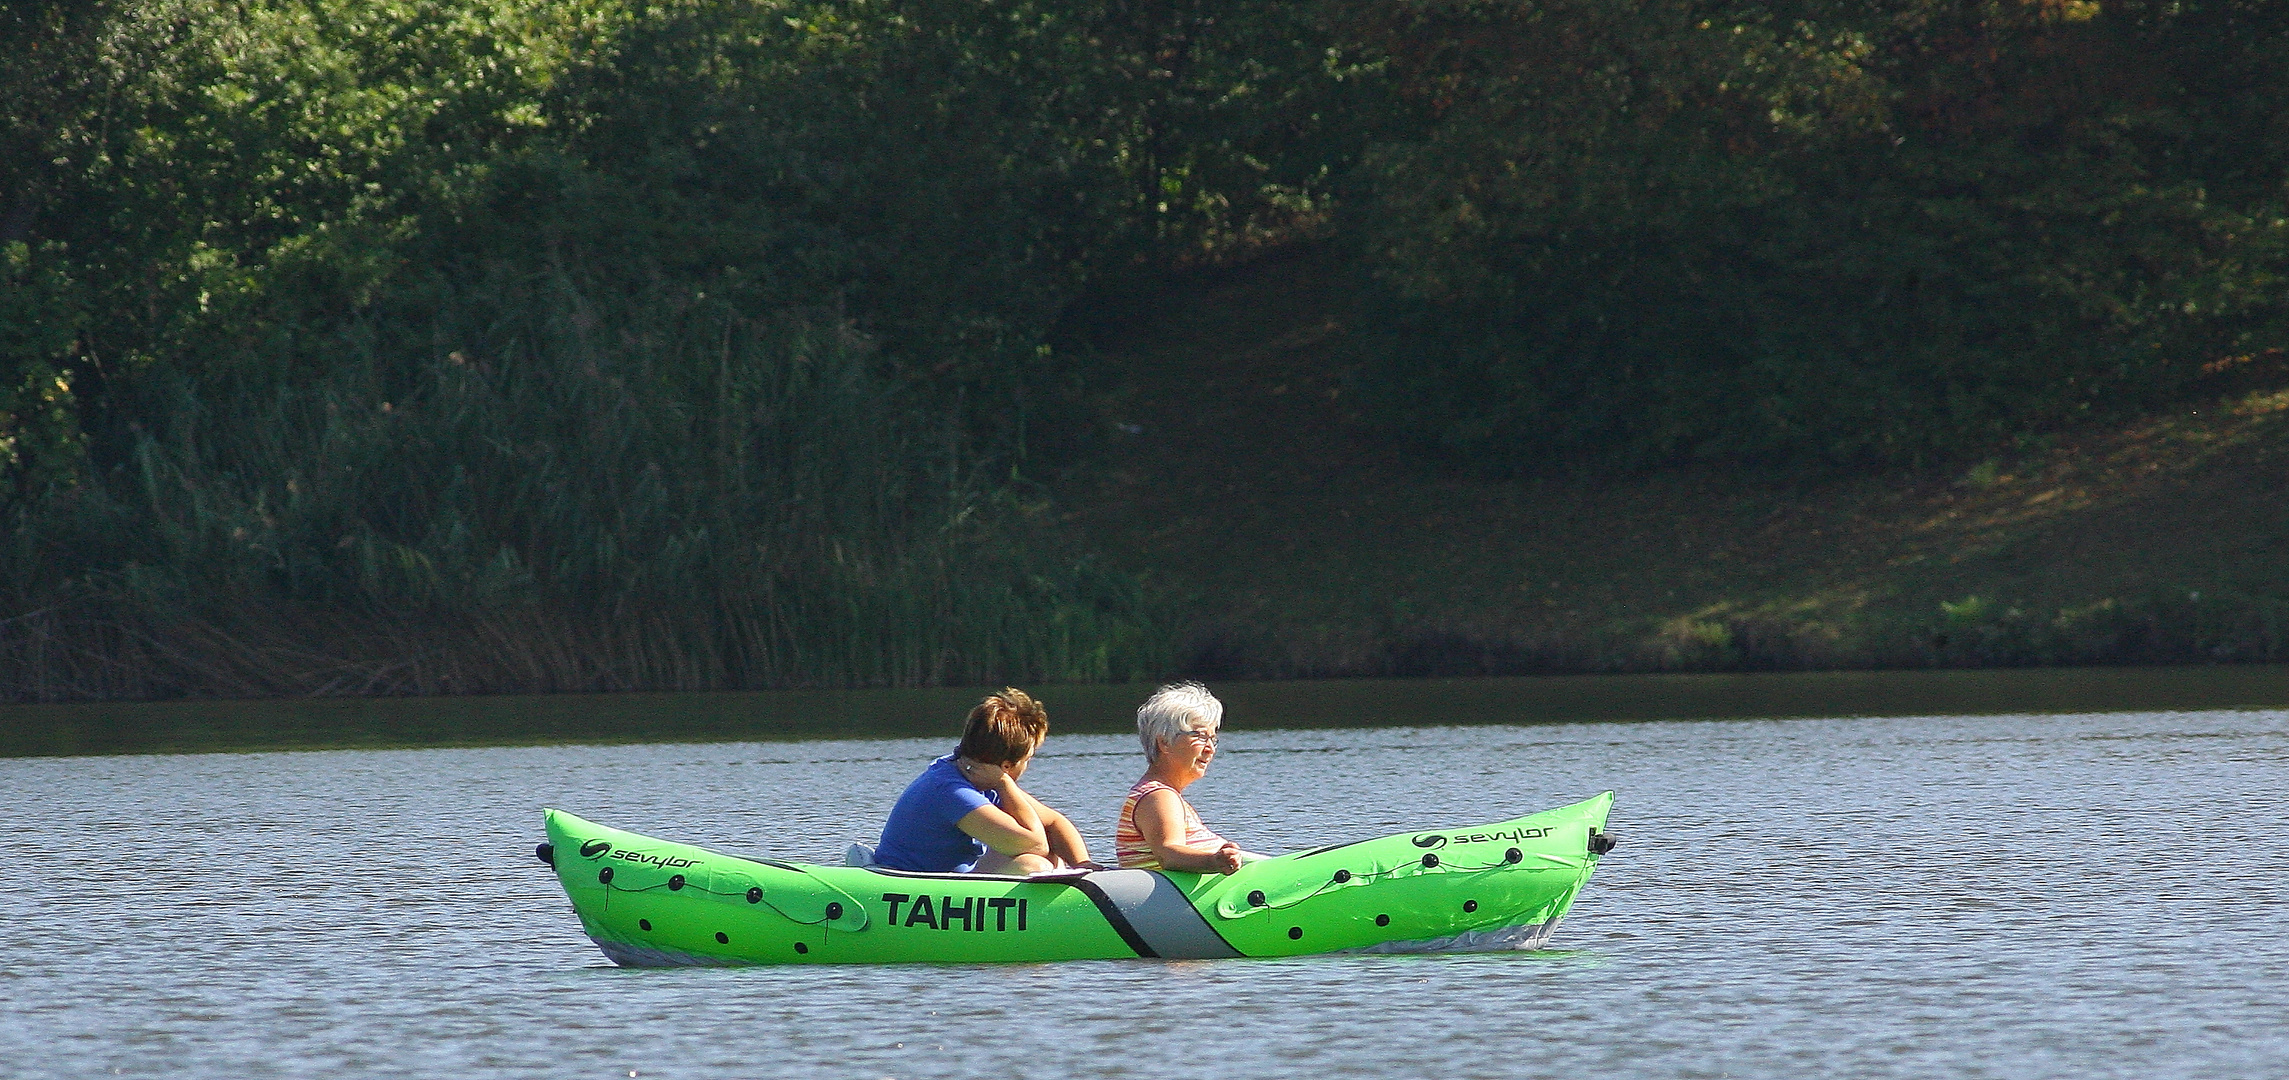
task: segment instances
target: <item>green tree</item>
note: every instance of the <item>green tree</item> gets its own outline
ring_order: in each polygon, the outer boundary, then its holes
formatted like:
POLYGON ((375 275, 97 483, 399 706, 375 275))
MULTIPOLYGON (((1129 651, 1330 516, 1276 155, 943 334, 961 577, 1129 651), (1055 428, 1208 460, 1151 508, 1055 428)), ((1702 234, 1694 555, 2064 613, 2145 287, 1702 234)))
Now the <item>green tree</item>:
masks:
POLYGON ((1560 459, 1644 464, 1699 457, 1795 462, 1911 461, 1986 451, 2018 434, 2097 415, 2126 415, 2186 392, 2204 365, 2281 342, 2282 156, 2279 143, 2281 16, 2253 4, 2117 5, 1923 2, 1783 5, 1646 0, 1634 4, 1431 3, 1396 6, 1377 36, 1398 94, 1420 108, 1420 134, 1378 146, 1365 168, 1358 234, 1398 313, 1370 371, 1391 422, 1470 459, 1509 469, 1560 459))

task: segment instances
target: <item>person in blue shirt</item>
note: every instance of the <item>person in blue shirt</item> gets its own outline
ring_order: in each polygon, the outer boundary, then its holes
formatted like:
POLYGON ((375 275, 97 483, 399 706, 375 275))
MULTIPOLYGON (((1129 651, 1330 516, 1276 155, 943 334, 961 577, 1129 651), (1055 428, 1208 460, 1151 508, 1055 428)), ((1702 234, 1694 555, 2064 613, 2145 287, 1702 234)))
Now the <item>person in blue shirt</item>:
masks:
POLYGON ((1044 707, 1022 691, 1011 688, 989 696, 969 712, 957 750, 932 762, 901 794, 887 820, 872 859, 877 866, 908 871, 1024 875, 1075 866, 1092 866, 1084 840, 1065 816, 1047 807, 1017 785, 1034 753, 1047 735, 1048 723, 1044 707))

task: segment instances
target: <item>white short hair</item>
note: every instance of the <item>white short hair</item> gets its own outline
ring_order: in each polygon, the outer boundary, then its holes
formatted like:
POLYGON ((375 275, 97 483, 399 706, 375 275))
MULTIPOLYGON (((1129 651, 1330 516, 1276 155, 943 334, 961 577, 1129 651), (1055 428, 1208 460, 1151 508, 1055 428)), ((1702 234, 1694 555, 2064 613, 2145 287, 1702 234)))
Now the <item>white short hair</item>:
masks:
POLYGON ((1139 738, 1149 759, 1157 758, 1160 744, 1182 738, 1189 729, 1202 729, 1212 733, 1220 727, 1223 705, 1204 686, 1196 682, 1180 682, 1161 686, 1137 711, 1137 722, 1139 738))

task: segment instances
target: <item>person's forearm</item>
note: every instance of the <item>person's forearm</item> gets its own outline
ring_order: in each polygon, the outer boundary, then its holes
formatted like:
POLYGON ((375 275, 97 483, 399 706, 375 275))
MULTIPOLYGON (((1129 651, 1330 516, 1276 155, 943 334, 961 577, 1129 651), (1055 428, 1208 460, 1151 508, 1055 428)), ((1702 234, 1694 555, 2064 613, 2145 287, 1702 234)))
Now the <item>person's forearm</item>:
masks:
POLYGON ((1018 787, 1014 781, 1006 781, 1001 790, 1003 809, 1022 828, 1042 839, 1046 850, 1047 835, 1041 817, 1031 796, 1018 787))
POLYGON ((1218 849, 1175 844, 1156 846, 1155 854, 1163 868, 1188 872, 1213 873, 1218 871, 1218 849))
POLYGON ((1003 818, 1008 824, 971 832, 971 835, 1002 855, 1050 855, 1052 850, 1047 837, 1039 826, 1025 831, 1005 814, 1003 818))
POLYGON ((1051 851, 1049 842, 1038 822, 1029 828, 1001 806, 989 803, 971 810, 955 823, 962 831, 1002 855, 1048 855, 1051 851))

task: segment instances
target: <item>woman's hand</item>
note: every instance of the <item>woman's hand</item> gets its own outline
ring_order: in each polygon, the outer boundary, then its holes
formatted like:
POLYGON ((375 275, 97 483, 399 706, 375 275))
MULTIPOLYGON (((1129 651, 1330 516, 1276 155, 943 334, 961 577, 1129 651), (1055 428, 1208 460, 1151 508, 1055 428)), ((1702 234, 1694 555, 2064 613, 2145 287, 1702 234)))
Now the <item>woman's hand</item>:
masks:
POLYGON ((1241 849, 1234 843, 1226 842, 1213 854, 1215 873, 1228 874, 1236 873, 1242 866, 1244 859, 1241 849))
POLYGON ((983 790, 999 790, 1011 781, 1008 771, 1000 765, 969 760, 965 758, 958 761, 958 766, 965 778, 975 786, 983 790))

